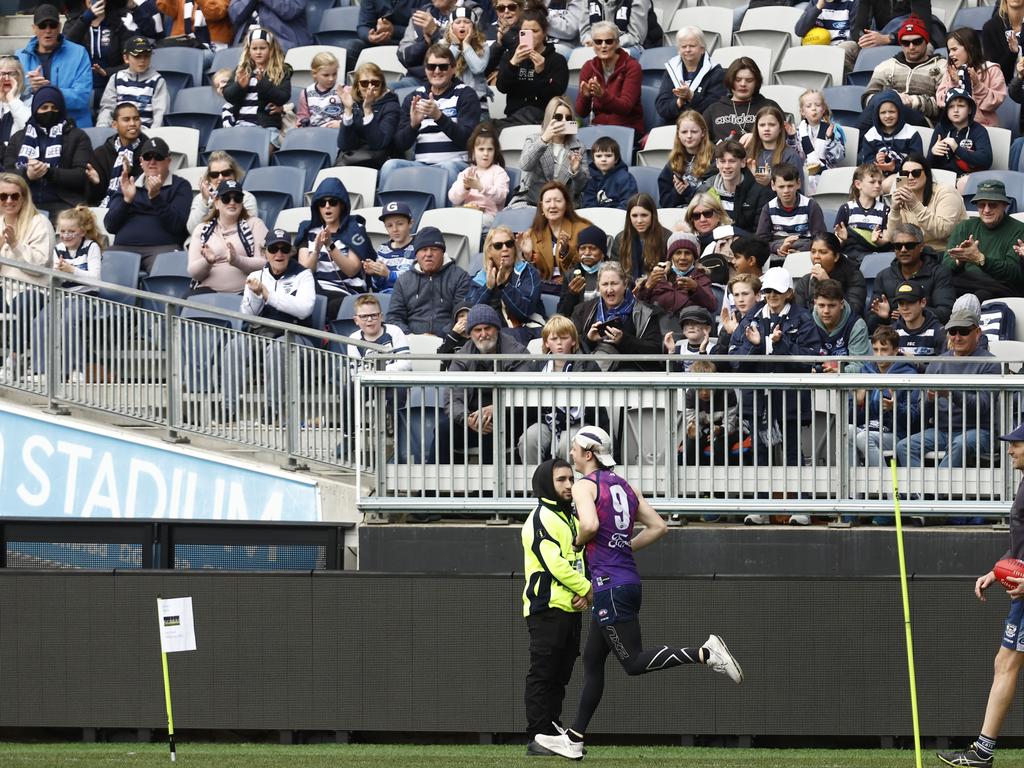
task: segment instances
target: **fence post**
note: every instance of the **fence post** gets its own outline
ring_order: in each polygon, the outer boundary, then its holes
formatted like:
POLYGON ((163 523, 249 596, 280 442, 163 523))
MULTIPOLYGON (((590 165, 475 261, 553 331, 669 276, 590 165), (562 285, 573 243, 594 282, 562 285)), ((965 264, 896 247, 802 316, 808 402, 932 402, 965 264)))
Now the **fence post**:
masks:
POLYGON ((187 443, 188 439, 178 433, 177 428, 181 422, 182 398, 183 389, 178 354, 181 348, 180 339, 180 321, 173 305, 167 301, 164 305, 164 363, 166 388, 167 418, 167 431, 163 441, 177 444, 187 443))
POLYGON ((300 414, 298 385, 299 373, 299 345, 294 343, 295 333, 287 329, 284 336, 285 352, 284 365, 281 366, 284 379, 284 396, 281 405, 280 420, 284 424, 285 452, 287 460, 283 468, 290 471, 305 471, 309 466, 299 461, 296 449, 299 426, 297 418, 300 414))
MULTIPOLYGON (((70 415, 70 409, 58 404, 56 393, 59 379, 63 376, 63 338, 63 296, 58 292, 57 277, 52 273, 48 278, 48 296, 43 323, 43 333, 46 343, 43 353, 44 364, 46 368, 45 379, 47 402, 47 412, 56 415, 70 415), (61 332, 56 331, 60 328, 61 332)), ((32 344, 31 349, 37 348, 37 344, 32 344)), ((22 354, 33 355, 31 351, 22 354)))

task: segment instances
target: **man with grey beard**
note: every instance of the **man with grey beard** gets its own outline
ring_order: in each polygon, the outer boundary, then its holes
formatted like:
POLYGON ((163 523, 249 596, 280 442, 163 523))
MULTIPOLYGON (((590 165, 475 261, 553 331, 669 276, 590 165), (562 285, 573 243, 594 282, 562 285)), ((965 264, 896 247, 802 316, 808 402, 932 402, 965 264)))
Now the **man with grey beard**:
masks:
MULTIPOLYGON (((514 338, 500 331, 503 324, 496 311, 490 305, 478 304, 469 309, 466 325, 471 338, 458 353, 463 356, 452 360, 449 372, 497 372, 534 371, 539 367, 526 348, 514 338), (518 359, 488 360, 483 357, 497 354, 517 355, 518 359)), ((492 390, 485 386, 467 388, 449 387, 446 411, 449 423, 441 426, 439 460, 444 462, 452 451, 460 453, 466 449, 479 446, 482 463, 489 463, 493 457, 494 410, 492 390)), ((504 440, 507 445, 514 445, 524 427, 521 412, 514 413, 509 411, 506 416, 504 440)))

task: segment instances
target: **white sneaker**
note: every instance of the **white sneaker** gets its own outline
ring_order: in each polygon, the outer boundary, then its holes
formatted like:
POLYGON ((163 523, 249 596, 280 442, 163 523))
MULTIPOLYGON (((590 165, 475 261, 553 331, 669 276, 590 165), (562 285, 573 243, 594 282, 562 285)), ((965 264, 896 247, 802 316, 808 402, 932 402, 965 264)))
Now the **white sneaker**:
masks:
POLYGON ((806 514, 796 514, 790 516, 789 525, 809 526, 811 522, 810 516, 806 514))
POLYGON ((727 675, 735 683, 740 684, 743 679, 743 671, 721 638, 712 633, 702 647, 707 650, 707 665, 714 671, 727 675))
POLYGON ((760 514, 749 514, 745 516, 743 523, 746 525, 766 525, 770 524, 770 519, 768 515, 760 514))
POLYGON ((567 732, 563 730, 557 736, 553 736, 544 734, 537 734, 534 739, 537 744, 560 756, 574 760, 583 760, 583 742, 573 742, 569 737, 567 732))

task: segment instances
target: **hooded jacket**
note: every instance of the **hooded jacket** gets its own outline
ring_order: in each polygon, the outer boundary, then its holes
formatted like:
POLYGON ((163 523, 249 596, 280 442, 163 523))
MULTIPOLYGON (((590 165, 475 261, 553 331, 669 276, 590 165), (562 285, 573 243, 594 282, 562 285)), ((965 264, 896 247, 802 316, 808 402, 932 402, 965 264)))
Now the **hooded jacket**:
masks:
POLYGON ((890 89, 882 92, 871 102, 872 127, 865 132, 861 139, 858 154, 858 163, 874 163, 878 151, 885 150, 896 165, 896 172, 900 169, 907 154, 911 152, 923 152, 921 137, 914 127, 907 124, 904 105, 898 92, 890 89), (898 113, 897 122, 891 129, 885 129, 880 122, 879 113, 881 106, 887 103, 895 104, 898 113))
MULTIPOLYGON (((340 220, 332 241, 336 245, 355 254, 361 261, 376 260, 376 253, 366 232, 363 216, 352 214, 349 194, 344 184, 338 178, 326 178, 312 194, 310 208, 310 219, 301 224, 295 241, 297 250, 305 247, 312 253, 317 235, 324 225, 318 202, 326 197, 341 200, 340 220)), ((339 292, 358 293, 367 291, 365 276, 362 271, 352 277, 347 277, 341 272, 327 253, 322 251, 317 254, 318 261, 314 270, 320 292, 339 292)))
MULTIPOLYGON (((812 318, 818 331, 820 344, 818 352, 823 356, 852 356, 871 355, 872 351, 865 321, 851 310, 850 303, 844 300, 842 314, 839 322, 833 330, 826 329, 816 309, 812 311, 812 318)), ((842 372, 853 373, 861 372, 864 364, 859 362, 851 362, 842 365, 842 372)))
MULTIPOLYGON (((87 50, 81 46, 68 40, 63 35, 58 38, 58 47, 51 53, 49 82, 62 92, 69 118, 80 128, 93 126, 91 110, 93 91, 92 64, 87 50)), ((26 73, 41 67, 42 63, 38 55, 38 38, 33 37, 24 48, 16 53, 26 73)), ((28 81, 26 76, 26 93, 28 90, 28 81)))
POLYGON ((579 74, 579 83, 596 78, 603 88, 603 95, 592 97, 580 90, 577 95, 575 106, 578 115, 585 116, 592 113, 591 126, 613 125, 633 128, 638 138, 644 134, 644 119, 641 95, 642 91, 643 73, 640 63, 622 48, 628 47, 623 43, 611 75, 606 80, 604 66, 599 59, 593 58, 584 64, 579 74))
MULTIPOLYGON (((86 202, 86 167, 92 158, 92 144, 87 134, 68 119, 61 135, 61 153, 58 165, 50 168, 42 178, 33 181, 28 179, 26 168, 18 166, 18 158, 25 136, 25 128, 13 135, 4 152, 3 167, 5 171, 18 174, 26 179, 36 204, 45 210, 55 207, 71 207, 86 202)), ((45 86, 34 94, 32 102, 32 116, 27 124, 35 126, 38 131, 44 130, 35 122, 35 114, 43 103, 50 102, 56 104, 61 121, 67 119, 64 96, 60 90, 52 86, 45 86)))
POLYGON ((946 67, 945 61, 933 53, 920 63, 911 65, 907 61, 904 55, 901 51, 893 57, 884 61, 876 67, 862 97, 862 104, 867 105, 874 95, 886 90, 894 90, 900 93, 909 95, 911 99, 910 107, 919 111, 930 120, 935 120, 939 110, 935 98, 936 93, 946 67))
MULTIPOLYGON (((894 258, 888 267, 877 274, 874 280, 873 296, 886 296, 891 300, 896 296, 899 285, 909 282, 916 286, 927 299, 926 307, 932 311, 941 323, 948 320, 957 296, 949 268, 936 256, 925 251, 922 255, 922 264, 916 273, 908 278, 904 276, 898 261, 894 258)), ((868 310, 866 315, 869 331, 873 332, 883 321, 868 310)))
POLYGON ((562 499, 555 493, 553 481, 554 459, 549 459, 538 465, 533 476, 533 493, 539 504, 526 520, 521 530, 526 584, 523 594, 524 617, 552 608, 571 613, 580 613, 572 607, 572 597, 587 595, 591 586, 585 567, 584 552, 575 548, 574 543, 577 531, 577 523, 572 503, 562 499))
POLYGON ((401 108, 395 91, 388 90, 374 103, 372 116, 367 122, 361 102, 354 103, 351 123, 346 123, 343 116, 338 135, 338 147, 341 152, 349 152, 364 146, 371 150, 378 151, 385 150, 391 155, 395 154, 392 144, 401 120, 401 108))
POLYGON ((465 299, 470 287, 470 276, 446 254, 438 272, 431 274, 424 273, 419 263, 399 276, 394 288, 390 304, 386 314, 386 322, 396 325, 407 334, 431 334, 443 338, 452 327, 456 309, 465 304, 465 299))
POLYGON ((514 66, 510 61, 515 52, 514 47, 503 52, 498 69, 496 86, 499 91, 506 94, 506 114, 510 116, 526 107, 534 107, 542 113, 550 99, 564 94, 569 83, 569 74, 567 61, 561 54, 557 53, 553 45, 549 42, 543 50, 544 66, 542 72, 538 74, 530 60, 525 60, 514 66))
POLYGON ((308 26, 306 12, 306 3, 301 0, 231 0, 228 9, 230 24, 235 30, 234 45, 240 45, 253 22, 254 14, 258 14, 259 25, 273 33, 285 54, 292 48, 314 44, 308 26))
POLYGON ((724 83, 724 69, 719 65, 710 63, 710 56, 706 51, 690 84, 692 99, 681 108, 673 91, 677 87, 677 81, 684 78, 684 66, 679 56, 674 57, 665 65, 666 71, 662 78, 656 100, 656 111, 664 124, 674 124, 681 112, 691 109, 702 113, 714 103, 726 97, 727 93, 724 83))
MULTIPOLYGON (((844 255, 840 256, 828 278, 838 281, 842 285, 845 299, 857 317, 863 313, 867 295, 865 279, 858 266, 844 255)), ((815 293, 818 283, 809 273, 794 280, 794 299, 796 303, 809 309, 813 306, 815 293)))
POLYGON ((627 201, 638 192, 637 182, 630 172, 627 165, 621 159, 606 173, 598 170, 592 159, 589 163, 589 177, 587 185, 583 193, 583 207, 603 207, 625 209, 627 201))
MULTIPOLYGON (((976 171, 987 170, 992 167, 993 157, 991 144, 988 132, 984 125, 975 120, 978 113, 977 105, 971 94, 964 89, 956 88, 948 91, 945 95, 946 102, 956 99, 962 99, 968 102, 968 123, 963 129, 957 129, 949 119, 947 107, 942 109, 939 120, 935 127, 927 153, 932 168, 952 171, 959 176, 976 171), (953 138, 957 143, 957 150, 942 157, 931 152, 938 142, 947 138, 953 138)), ((1001 78, 998 67, 991 68, 1001 78)))
POLYGON ((920 327, 912 330, 908 328, 903 318, 898 319, 892 328, 899 337, 899 350, 901 354, 922 357, 937 357, 945 351, 946 343, 946 332, 943 324, 939 321, 934 313, 926 306, 922 314, 923 321, 920 327))

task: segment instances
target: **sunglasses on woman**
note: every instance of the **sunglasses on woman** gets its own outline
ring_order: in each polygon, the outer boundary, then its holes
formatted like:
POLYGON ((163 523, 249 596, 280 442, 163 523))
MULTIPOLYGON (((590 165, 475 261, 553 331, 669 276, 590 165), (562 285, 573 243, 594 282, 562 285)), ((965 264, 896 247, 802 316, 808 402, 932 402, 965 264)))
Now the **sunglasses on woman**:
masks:
POLYGON ((702 211, 693 211, 692 216, 694 220, 701 219, 711 219, 718 215, 716 211, 708 210, 702 211))
POLYGON ((232 169, 228 168, 223 170, 208 170, 208 177, 212 179, 219 178, 234 178, 234 173, 232 169))
POLYGON ((378 80, 374 79, 375 80, 359 80, 358 85, 362 88, 376 87, 380 87, 382 83, 378 80))
POLYGON ((501 13, 508 13, 513 12, 519 9, 519 5, 513 3, 511 4, 499 4, 494 6, 496 12, 501 13))
POLYGON ((16 202, 21 199, 21 192, 15 192, 13 193, 0 193, 0 203, 4 203, 9 201, 16 202))
POLYGON ((234 192, 232 193, 228 193, 224 195, 219 198, 224 204, 241 204, 243 201, 243 194, 234 192))
POLYGON ((492 242, 492 247, 496 250, 502 250, 506 248, 514 248, 515 244, 515 240, 508 240, 504 241, 496 241, 492 242))
POLYGON ((281 244, 279 245, 271 245, 266 248, 267 253, 272 254, 289 254, 291 250, 290 246, 281 244))
POLYGON ((338 199, 334 198, 325 198, 317 201, 317 207, 319 208, 340 206, 342 202, 338 199))
POLYGON ((921 177, 924 173, 924 169, 917 169, 903 170, 898 173, 898 177, 906 178, 908 177, 916 179, 921 177))

